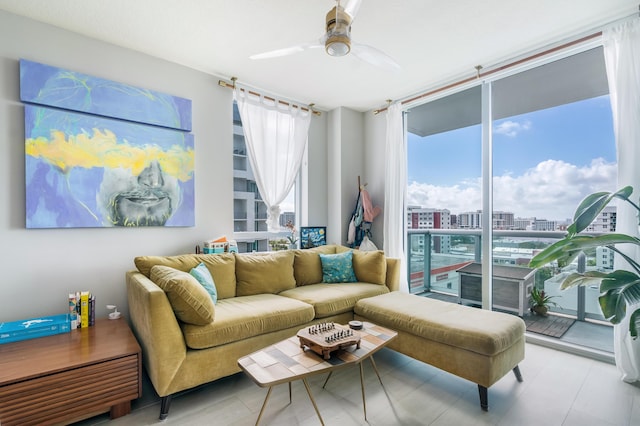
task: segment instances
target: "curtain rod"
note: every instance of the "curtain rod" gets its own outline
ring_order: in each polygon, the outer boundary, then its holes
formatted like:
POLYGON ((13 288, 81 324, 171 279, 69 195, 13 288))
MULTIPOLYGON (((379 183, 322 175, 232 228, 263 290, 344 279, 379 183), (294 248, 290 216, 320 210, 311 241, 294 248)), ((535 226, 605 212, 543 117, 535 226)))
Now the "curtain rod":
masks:
MULTIPOLYGON (((440 92, 445 91, 470 82, 493 74, 497 72, 506 70, 511 68, 555 52, 566 49, 573 46, 593 39, 602 36, 602 31, 597 32, 569 42, 557 46, 522 58, 482 73, 480 71, 483 67, 479 65, 475 67, 477 72, 475 76, 468 77, 415 96, 401 101, 402 105, 414 102, 420 99, 431 96, 440 92)), ((376 115, 387 110, 389 106, 372 111, 376 115)))
MULTIPOLYGON (((276 99, 244 88, 240 88, 241 91, 245 91, 251 95, 264 97, 266 99, 286 106, 290 106, 294 108, 299 108, 303 111, 310 111, 313 115, 320 116, 322 112, 318 111, 312 109, 315 104, 309 104, 309 108, 303 107, 293 104, 291 104, 285 101, 276 99)), ((237 81, 237 77, 231 77, 231 84, 223 80, 219 80, 218 84, 222 87, 230 88, 235 89, 236 87, 235 82, 237 81)))
MULTIPOLYGON (((443 91, 468 83, 472 81, 516 66, 538 58, 573 46, 602 36, 602 30, 575 40, 564 43, 559 45, 514 61, 485 72, 481 74, 482 65, 475 66, 476 71, 476 75, 446 85, 435 89, 401 101, 402 105, 407 104, 443 91)), ((632 14, 613 21, 603 26, 610 25, 638 16, 640 11, 640 5, 638 7, 639 11, 632 14)), ((372 111, 376 115, 387 110, 391 102, 387 100, 388 106, 372 111)))

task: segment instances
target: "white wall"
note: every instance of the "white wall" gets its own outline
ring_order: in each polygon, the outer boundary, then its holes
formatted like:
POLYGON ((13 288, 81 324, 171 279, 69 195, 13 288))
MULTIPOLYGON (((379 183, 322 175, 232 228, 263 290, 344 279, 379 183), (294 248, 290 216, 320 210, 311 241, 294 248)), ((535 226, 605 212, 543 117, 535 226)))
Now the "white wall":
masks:
POLYGON ((385 209, 384 205, 385 177, 386 124, 386 112, 374 115, 372 111, 364 112, 364 138, 366 141, 366 147, 364 161, 364 167, 366 174, 368 184, 367 189, 371 197, 373 204, 381 207, 383 212, 374 219, 372 227, 372 240, 379 249, 383 249, 383 229, 385 209))
MULTIPOLYGON (((232 132, 232 91, 217 85, 219 78, 130 50, 124 49, 0 11, 0 183, 0 272, 0 322, 65 312, 68 292, 78 290, 91 290, 97 297, 96 313, 99 318, 107 315, 106 304, 117 304, 121 311, 127 312, 124 272, 134 268, 133 257, 140 255, 168 255, 193 252, 195 245, 206 239, 221 235, 233 236, 232 132), (195 226, 180 228, 159 227, 135 228, 25 229, 24 107, 19 100, 19 58, 27 59, 174 95, 192 100, 196 159, 195 174, 195 226)), ((326 223, 326 144, 326 116, 312 120, 309 149, 312 159, 309 180, 317 197, 310 201, 311 220, 316 224, 326 223)))
POLYGON ((327 238, 329 243, 345 244, 347 239, 348 223, 355 207, 358 194, 358 176, 360 176, 362 185, 368 181, 365 163, 368 153, 368 140, 365 144, 364 131, 364 113, 341 107, 329 112, 327 128, 328 158, 328 225, 327 238))

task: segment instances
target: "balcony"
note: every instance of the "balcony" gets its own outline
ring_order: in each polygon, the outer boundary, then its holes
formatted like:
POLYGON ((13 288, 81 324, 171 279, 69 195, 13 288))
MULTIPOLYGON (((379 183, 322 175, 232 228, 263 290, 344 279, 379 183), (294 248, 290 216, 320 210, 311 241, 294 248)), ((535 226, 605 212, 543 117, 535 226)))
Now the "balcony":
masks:
MULTIPOLYGON (((557 267, 541 268, 535 271, 533 285, 554 296, 553 300, 558 306, 551 306, 548 318, 535 316, 528 309, 528 294, 526 292, 525 309, 500 309, 495 302, 513 295, 495 294, 501 291, 510 291, 508 287, 494 286, 493 293, 494 309, 521 316, 527 325, 527 340, 544 345, 606 361, 613 362, 613 327, 605 320, 600 311, 597 299, 599 295, 597 288, 585 287, 575 288, 563 291, 559 287, 565 275, 569 273, 571 268, 596 268, 595 257, 589 257, 580 263, 561 270, 557 267)), ((422 230, 408 229, 408 267, 407 276, 411 293, 446 301, 480 307, 480 301, 476 304, 463 295, 460 289, 461 275, 458 271, 474 263, 481 263, 481 230, 453 229, 434 229, 422 230)), ((519 231, 493 230, 493 265, 513 268, 526 267, 529 261, 536 253, 564 236, 563 232, 547 231, 519 231)), ((501 282, 494 269, 494 282, 501 282)))

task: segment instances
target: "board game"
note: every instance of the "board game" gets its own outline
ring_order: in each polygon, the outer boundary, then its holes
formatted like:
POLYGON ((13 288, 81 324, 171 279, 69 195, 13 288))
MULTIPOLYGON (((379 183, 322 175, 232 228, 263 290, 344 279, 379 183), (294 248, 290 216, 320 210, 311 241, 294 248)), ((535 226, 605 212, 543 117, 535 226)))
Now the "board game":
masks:
POLYGON ((361 337, 359 333, 346 326, 330 322, 332 323, 322 323, 307 327, 298 331, 297 336, 299 339, 301 348, 307 347, 325 359, 329 359, 332 352, 340 349, 344 349, 354 345, 359 349, 361 337))

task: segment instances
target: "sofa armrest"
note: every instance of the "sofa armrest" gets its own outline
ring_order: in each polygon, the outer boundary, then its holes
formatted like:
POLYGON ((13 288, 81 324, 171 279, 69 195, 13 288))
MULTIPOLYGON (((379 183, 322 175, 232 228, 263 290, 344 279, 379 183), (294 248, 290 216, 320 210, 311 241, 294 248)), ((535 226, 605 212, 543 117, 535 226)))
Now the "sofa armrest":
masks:
POLYGON ((387 256, 386 260, 387 264, 386 277, 386 286, 392 291, 398 291, 400 284, 400 272, 401 264, 400 259, 396 258, 388 258, 387 256))
POLYGON ((137 271, 127 271, 126 279, 129 314, 133 331, 142 349, 144 364, 151 380, 159 396, 165 396, 169 394, 168 390, 176 374, 186 357, 186 346, 182 332, 169 302, 163 290, 143 274, 137 271))

